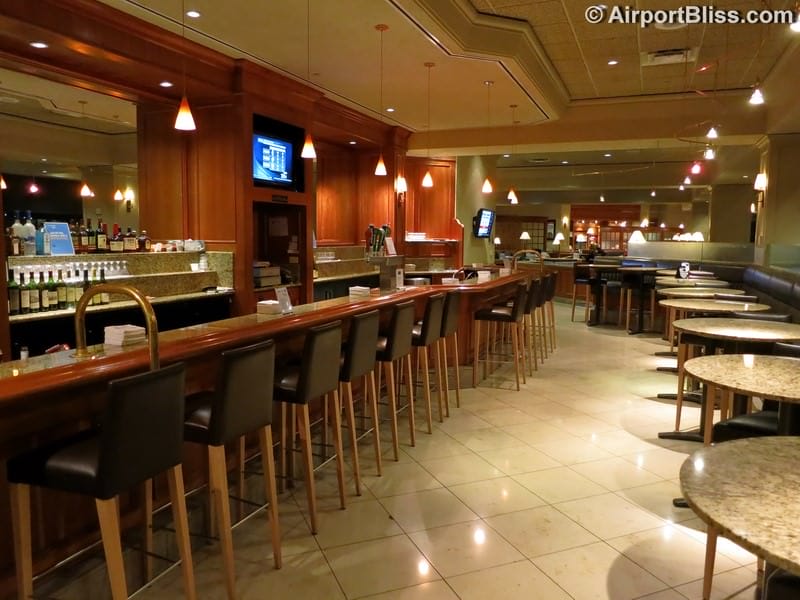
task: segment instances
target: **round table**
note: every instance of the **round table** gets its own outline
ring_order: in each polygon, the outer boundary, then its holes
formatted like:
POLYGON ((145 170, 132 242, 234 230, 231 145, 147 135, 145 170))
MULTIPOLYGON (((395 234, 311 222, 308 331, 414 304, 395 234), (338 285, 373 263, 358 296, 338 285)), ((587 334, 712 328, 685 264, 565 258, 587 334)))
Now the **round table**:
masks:
POLYGON ((796 324, 745 319, 709 317, 676 320, 673 324, 675 330, 711 338, 734 341, 751 342, 786 342, 800 340, 800 325, 796 324))
POLYGON ((745 290, 735 289, 724 289, 724 291, 719 288, 707 287, 667 287, 656 291, 660 295, 669 298, 695 298, 714 299, 718 294, 735 295, 741 295, 745 294, 745 290))
POLYGON ((656 285, 660 287, 712 287, 725 288, 730 286, 730 283, 717 279, 708 279, 704 278, 690 279, 680 279, 673 277, 658 277, 656 280, 656 285))
POLYGON ((710 597, 717 537, 721 535, 769 562, 794 574, 800 575, 800 503, 796 500, 800 492, 800 471, 796 468, 800 459, 800 438, 793 436, 743 438, 698 450, 683 463, 680 473, 682 491, 691 508, 708 525, 703 588, 703 599, 710 597))
MULTIPOLYGON (((708 271, 696 270, 689 270, 689 278, 703 278, 716 279, 716 275, 712 272, 708 271)), ((656 275, 670 277, 676 277, 677 267, 672 269, 659 269, 656 275)))

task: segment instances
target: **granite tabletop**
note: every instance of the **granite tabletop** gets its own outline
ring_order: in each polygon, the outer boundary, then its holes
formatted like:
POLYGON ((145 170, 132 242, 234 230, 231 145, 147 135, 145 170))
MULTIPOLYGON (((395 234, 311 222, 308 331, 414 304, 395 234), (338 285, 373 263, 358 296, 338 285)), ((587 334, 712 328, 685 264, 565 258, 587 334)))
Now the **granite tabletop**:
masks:
POLYGON ((675 298, 658 301, 661 306, 687 311, 720 312, 752 312, 765 311, 771 309, 770 305, 759 303, 698 298, 675 298))
POLYGON ((755 395, 764 398, 793 403, 800 403, 800 359, 788 357, 746 354, 721 354, 694 358, 683 363, 687 373, 705 383, 711 384, 723 389, 750 396, 755 395))
POLYGON ((706 318, 698 318, 682 319, 674 321, 673 326, 678 331, 700 335, 711 338, 744 341, 793 341, 800 340, 800 325, 796 324, 748 319, 710 317, 706 318))
POLYGON ((719 288, 707 287, 669 287, 657 290, 657 294, 671 298, 704 298, 713 299, 718 294, 722 293, 730 295, 742 295, 746 291, 737 289, 726 289, 722 292, 719 288))
POLYGON ((717 528, 720 535, 777 566, 800 576, 800 470, 796 468, 800 460, 800 436, 776 436, 741 439, 699 449, 683 463, 680 473, 681 491, 692 509, 704 522, 717 528))
MULTIPOLYGON (((693 270, 689 270, 689 278, 704 278, 717 279, 714 273, 709 271, 693 270)), ((675 277, 676 272, 678 268, 673 268, 671 269, 659 269, 657 272, 658 275, 675 277)))
POLYGON ((697 278, 691 279, 681 279, 673 277, 656 277, 656 285, 663 287, 709 287, 726 288, 730 286, 730 283, 716 279, 697 278))

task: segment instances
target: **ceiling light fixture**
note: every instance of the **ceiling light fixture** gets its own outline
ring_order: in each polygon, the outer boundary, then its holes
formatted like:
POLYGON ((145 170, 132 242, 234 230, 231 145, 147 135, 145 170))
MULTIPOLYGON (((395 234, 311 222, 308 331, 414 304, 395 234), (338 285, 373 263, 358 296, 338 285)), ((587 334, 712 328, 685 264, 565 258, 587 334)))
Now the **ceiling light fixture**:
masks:
POLYGON ((680 191, 684 191, 685 189, 685 188, 684 184, 680 184, 678 187, 679 192, 680 191))
POLYGON ((640 223, 640 227, 645 228, 649 227, 649 219, 647 218, 643 218, 640 223))
POLYGON ((174 84, 171 82, 166 80, 159 82, 159 86, 163 88, 169 88, 173 87, 174 84))
MULTIPOLYGON (((484 84, 487 90, 487 124, 486 139, 487 143, 486 148, 486 154, 489 155, 489 136, 491 119, 490 118, 490 111, 491 87, 494 82, 490 80, 485 80, 484 84)), ((481 191, 485 194, 489 194, 493 192, 493 187, 488 175, 487 175, 483 183, 481 191)))
POLYGON ((686 176, 683 181, 683 184, 686 185, 691 185, 691 178, 688 176, 686 176))
POLYGON ((757 81, 754 87, 752 94, 749 99, 749 104, 754 105, 762 105, 765 101, 760 87, 760 83, 761 82, 757 81))
MULTIPOLYGON (((425 62, 424 65, 427 70, 427 109, 426 132, 427 159, 430 163, 430 115, 431 93, 431 70, 436 64, 432 62, 425 62)), ((428 166, 422 181, 422 187, 428 188, 432 188, 434 184, 430 171, 430 167, 428 166)))
POLYGON ((712 125, 709 129, 706 135, 707 139, 716 139, 720 136, 719 135, 715 127, 712 125))
POLYGON ((609 158, 613 156, 612 155, 611 153, 605 153, 604 156, 605 158, 609 158))
POLYGON ((656 192, 655 190, 651 190, 650 195, 651 197, 655 197, 656 196, 656 192))
MULTIPOLYGON (((383 35, 386 30, 388 30, 388 25, 384 24, 376 24, 375 29, 380 33, 379 62, 379 113, 382 124, 383 122, 382 112, 383 102, 383 35)), ((387 176, 387 171, 382 152, 382 142, 378 161, 375 168, 374 174, 377 176, 387 176)))
POLYGON ((615 66, 619 64, 619 61, 615 59, 611 59, 606 63, 610 66, 615 66))
POLYGON ((87 198, 94 197, 94 193, 93 192, 86 182, 84 182, 81 188, 79 193, 82 198, 87 198))
POLYGON ((48 48, 48 44, 44 42, 38 41, 34 41, 29 43, 29 45, 34 48, 39 49, 44 49, 48 48))
POLYGON ((565 165, 569 164, 569 161, 565 160, 563 160, 562 159, 561 164, 565 165))
POLYGON ((702 168, 699 162, 694 162, 691 167, 690 170, 691 174, 692 174, 696 175, 701 173, 702 168))
POLYGON ((716 156, 715 150, 712 146, 709 145, 705 148, 703 156, 705 160, 714 160, 716 156))
POLYGON ((355 140, 351 140, 347 143, 350 145, 355 145, 358 143, 355 140))
MULTIPOLYGON (((511 146, 512 155, 514 152, 516 123, 517 123, 515 116, 515 111, 518 105, 514 104, 509 105, 511 110, 512 128, 511 134, 511 138, 512 148, 511 146)), ((511 186, 507 195, 507 198, 512 205, 517 205, 519 202, 519 200, 513 186, 511 186)))
POLYGON ((600 203, 605 202, 605 199, 603 194, 601 192, 599 199, 600 203))
POLYGON ((199 18, 201 15, 201 13, 195 10, 188 10, 190 11, 186 11, 185 15, 191 18, 199 18))
MULTIPOLYGON (((310 85, 310 0, 307 0, 306 5, 306 80, 310 85)), ((304 142, 301 153, 301 158, 306 159, 316 159, 317 157, 312 137, 310 132, 306 131, 304 142)))
POLYGON ((113 196, 113 200, 118 202, 124 200, 123 192, 118 187, 113 196))
POLYGON ((1 174, 0 177, 0 190, 6 190, 7 188, 8 187, 4 178, 1 174))
MULTIPOLYGON (((174 129, 182 131, 193 131, 197 129, 191 112, 186 93, 186 73, 185 58, 182 54, 182 72, 183 92, 178 111, 174 125, 174 129)), ((181 19, 182 29, 182 36, 185 42, 185 2, 182 0, 181 5, 182 21, 181 19)))
POLYGON ((29 184, 28 188, 28 192, 31 194, 35 194, 39 192, 40 190, 39 186, 36 184, 35 179, 29 184))
POLYGON ((395 108, 391 107, 387 107, 386 110, 386 112, 391 113, 395 112, 395 108))

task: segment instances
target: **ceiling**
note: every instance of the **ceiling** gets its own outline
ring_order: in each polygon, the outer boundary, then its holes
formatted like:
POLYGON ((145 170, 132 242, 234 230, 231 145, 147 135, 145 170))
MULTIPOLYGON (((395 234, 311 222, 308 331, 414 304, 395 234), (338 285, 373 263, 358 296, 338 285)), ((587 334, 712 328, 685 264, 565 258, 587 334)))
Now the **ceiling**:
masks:
MULTIPOLYGON (((756 172, 759 158, 751 143, 764 133, 763 114, 745 106, 750 86, 768 77, 784 55, 799 45, 786 25, 693 25, 670 29, 612 24, 590 25, 584 20, 585 1, 568 0, 294 0, 289 2, 236 0, 100 0, 107 5, 229 55, 244 58, 314 86, 336 101, 415 132, 410 141, 411 154, 444 156, 496 154, 498 175, 525 189, 586 189, 678 186, 675 174, 683 172, 705 147, 698 127, 713 118, 727 118, 729 138, 722 140, 718 160, 707 171, 707 183, 736 183, 756 172), (644 67, 651 53, 676 49, 677 63, 644 67), (626 117, 635 111, 648 116, 647 126, 626 117), (602 116, 614 113, 618 131, 601 131, 613 119, 602 116), (181 7, 201 13, 197 19, 183 16, 181 7), (374 25, 388 24, 382 40, 374 25), (428 93, 426 62, 433 62, 428 93), (515 157, 506 160, 501 153, 512 151, 515 157)), ((48 122, 110 135, 124 132, 136 121, 134 104, 9 72, 0 71, 0 116, 48 122)), ((716 8, 745 10, 765 8, 763 0, 719 0, 716 8)), ((766 0, 771 9, 792 8, 793 0, 766 0)), ((673 8, 686 4, 681 0, 658 0, 657 8, 673 8)), ((656 0, 636 0, 634 8, 655 8, 656 0)))

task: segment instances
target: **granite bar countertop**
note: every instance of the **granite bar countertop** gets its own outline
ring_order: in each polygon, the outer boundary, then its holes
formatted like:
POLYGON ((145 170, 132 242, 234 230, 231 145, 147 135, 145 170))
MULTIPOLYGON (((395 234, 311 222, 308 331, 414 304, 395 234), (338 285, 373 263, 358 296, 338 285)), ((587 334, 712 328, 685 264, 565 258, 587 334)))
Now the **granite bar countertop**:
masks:
POLYGON ((676 330, 712 338, 745 341, 793 341, 800 340, 800 325, 796 324, 748 319, 709 317, 707 318, 698 318, 682 319, 674 321, 673 326, 676 330))
POLYGON ((720 535, 773 564, 800 576, 800 474, 800 436, 775 436, 742 439, 723 443, 698 450, 683 463, 680 473, 681 489, 691 508, 704 522, 717 528, 720 535))
POLYGON ((684 367, 689 374, 705 382, 727 390, 750 396, 754 395, 764 398, 800 404, 800 359, 780 356, 741 354, 722 354, 697 357, 685 362, 684 367))

